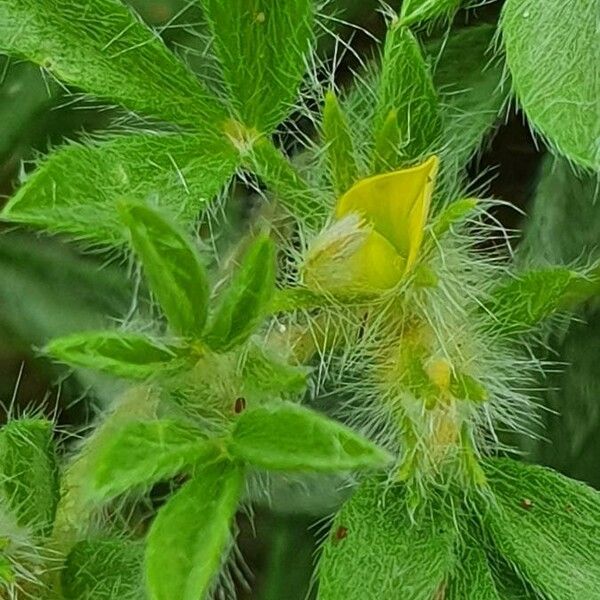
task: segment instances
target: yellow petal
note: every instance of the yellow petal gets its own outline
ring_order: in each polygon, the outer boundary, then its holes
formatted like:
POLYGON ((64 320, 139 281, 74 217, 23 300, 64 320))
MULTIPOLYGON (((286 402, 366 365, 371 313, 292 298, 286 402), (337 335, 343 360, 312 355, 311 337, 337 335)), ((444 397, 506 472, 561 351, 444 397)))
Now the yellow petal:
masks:
POLYGON ((371 231, 363 244, 349 259, 347 265, 348 270, 359 289, 364 290, 383 290, 393 288, 401 280, 406 268, 406 261, 386 239, 375 231, 371 231))
POLYGON ((341 218, 351 213, 357 213, 367 219, 377 232, 393 245, 397 252, 406 258, 406 270, 411 269, 416 260, 422 243, 424 226, 429 212, 430 202, 439 161, 435 155, 417 166, 380 175, 361 180, 339 199, 336 209, 336 217, 341 218))
POLYGON ((400 280, 405 270, 405 261, 388 241, 364 222, 355 212, 336 222, 313 241, 302 269, 304 283, 311 289, 336 293, 376 292, 394 287, 400 280))

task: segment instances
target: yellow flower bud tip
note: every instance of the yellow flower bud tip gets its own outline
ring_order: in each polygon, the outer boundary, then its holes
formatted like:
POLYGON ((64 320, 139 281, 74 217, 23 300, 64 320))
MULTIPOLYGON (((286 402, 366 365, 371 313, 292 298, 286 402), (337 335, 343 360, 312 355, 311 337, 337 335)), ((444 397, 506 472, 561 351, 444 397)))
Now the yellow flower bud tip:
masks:
POLYGON ((416 261, 422 243, 425 224, 429 213, 431 198, 439 165, 438 156, 433 156, 416 166, 364 179, 358 182, 339 199, 336 208, 336 218, 342 218, 351 213, 358 213, 372 225, 374 231, 380 235, 396 249, 397 253, 405 259, 405 267, 407 271, 411 269, 416 261))
POLYGON ((426 369, 428 375, 430 379, 440 390, 445 392, 449 389, 451 381, 452 371, 451 364, 446 359, 438 358, 429 362, 426 369))
POLYGON ((309 288, 337 293, 381 292, 396 287, 416 261, 421 245, 438 163, 437 157, 433 156, 421 165, 361 180, 341 197, 337 204, 334 223, 318 236, 312 243, 302 269, 304 282, 309 288))

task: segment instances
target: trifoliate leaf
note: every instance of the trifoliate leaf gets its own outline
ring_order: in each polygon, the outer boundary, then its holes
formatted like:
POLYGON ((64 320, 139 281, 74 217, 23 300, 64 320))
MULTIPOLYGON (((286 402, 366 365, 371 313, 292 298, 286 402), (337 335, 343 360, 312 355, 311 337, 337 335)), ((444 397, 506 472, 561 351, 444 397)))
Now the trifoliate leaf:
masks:
POLYGON ((11 421, 0 429, 0 499, 2 504, 10 508, 16 517, 19 525, 28 527, 38 535, 45 536, 51 532, 59 494, 58 483, 58 470, 53 439, 53 423, 40 419, 19 419, 11 421))
POLYGON ((275 245, 267 236, 260 236, 251 246, 225 292, 220 304, 208 327, 204 340, 215 351, 223 352, 246 341, 260 323, 266 314, 274 291, 276 270, 275 259, 275 245))
POLYGON ((209 130, 228 116, 220 103, 163 44, 156 34, 144 26, 139 19, 118 0, 27 0, 0 0, 0 50, 8 54, 15 55, 41 65, 59 79, 102 98, 119 103, 131 110, 197 129, 209 130))
POLYGON ((508 65, 512 78, 515 94, 530 122, 548 141, 554 149, 582 166, 596 170, 600 169, 600 78, 598 74, 598 14, 600 10, 597 0, 572 0, 568 2, 561 0, 508 0, 503 7, 501 26, 508 65))
POLYGON ((223 75, 230 92, 230 100, 244 125, 255 129, 262 133, 268 133, 285 118, 292 108, 299 91, 299 85, 306 68, 305 58, 311 46, 314 14, 314 0, 287 0, 283 2, 275 0, 201 0, 213 34, 215 49, 221 63, 223 75))
POLYGON ((230 528, 241 491, 243 476, 241 468, 225 461, 208 465, 193 476, 159 511, 148 533, 146 555, 146 578, 149 597, 153 600, 198 600, 204 597, 222 561, 222 556, 230 539, 230 528))
POLYGON ((36 171, 28 177, 4 208, 2 218, 12 222, 36 226, 54 233, 67 233, 80 238, 105 244, 122 245, 126 238, 118 216, 117 203, 124 197, 143 202, 156 195, 156 202, 170 211, 183 226, 194 222, 203 206, 215 197, 234 173, 238 162, 237 152, 228 140, 212 134, 202 135, 174 134, 142 134, 114 136, 87 144, 73 143, 58 149, 42 161, 36 171))
POLYGON ((600 493, 578 482, 569 479, 546 468, 528 465, 507 459, 488 460, 484 466, 490 487, 496 498, 497 505, 491 504, 481 518, 499 553, 541 596, 550 600, 587 600, 594 597, 600 587, 600 493))
POLYGON ((431 506, 413 519, 402 487, 386 485, 377 480, 366 480, 337 514, 322 553, 319 566, 319 600, 336 600, 388 598, 398 598, 414 600, 431 600, 442 594, 448 576, 456 563, 455 548, 458 536, 452 517, 452 507, 431 506))
POLYGON ((238 419, 233 430, 229 448, 232 455, 257 467, 265 469, 291 471, 319 471, 328 472, 380 467, 392 460, 390 455, 365 438, 357 434, 347 427, 316 412, 288 402, 280 402, 270 405, 265 405, 245 411, 238 419))
POLYGON ((121 218, 129 230, 132 246, 143 267, 145 276, 152 292, 157 299, 173 331, 185 338, 198 338, 203 331, 208 309, 209 289, 207 275, 198 253, 187 236, 155 210, 145 205, 130 203, 125 203, 120 206, 121 218))
POLYGON ((96 370, 121 377, 136 379, 146 379, 156 374, 157 370, 181 367, 185 362, 188 352, 185 348, 160 342, 142 335, 115 331, 101 331, 78 333, 53 340, 44 348, 44 352, 55 359, 74 366, 96 370))
POLYGON ((143 576, 144 543, 118 539, 100 540, 90 539, 78 542, 69 553, 61 574, 62 594, 66 600, 140 600, 145 600, 143 576))
POLYGON ((162 420, 129 423, 118 429, 97 448, 88 467, 90 488, 90 496, 96 500, 108 500, 130 489, 142 486, 147 487, 161 480, 174 476, 182 470, 217 454, 215 446, 203 437, 201 432, 189 426, 175 421, 162 420))

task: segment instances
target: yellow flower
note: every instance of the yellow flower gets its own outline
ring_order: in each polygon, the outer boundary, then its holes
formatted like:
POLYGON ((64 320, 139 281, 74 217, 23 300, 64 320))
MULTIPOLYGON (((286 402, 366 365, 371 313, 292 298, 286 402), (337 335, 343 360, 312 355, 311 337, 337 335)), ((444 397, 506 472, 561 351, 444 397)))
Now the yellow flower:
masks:
POLYGON ((303 269, 304 282, 308 287, 316 290, 336 293, 377 292, 393 288, 411 271, 417 260, 421 246, 436 174, 438 169, 438 158, 434 156, 417 166, 367 178, 358 182, 337 201, 334 223, 318 236, 310 246, 303 269))

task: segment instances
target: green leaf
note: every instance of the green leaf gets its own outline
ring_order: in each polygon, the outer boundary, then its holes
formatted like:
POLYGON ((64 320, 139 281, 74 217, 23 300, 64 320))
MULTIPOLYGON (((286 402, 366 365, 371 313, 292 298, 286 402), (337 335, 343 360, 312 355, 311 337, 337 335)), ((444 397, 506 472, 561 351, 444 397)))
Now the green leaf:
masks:
POLYGON ((478 403, 486 402, 489 398, 489 394, 486 388, 474 378, 464 373, 456 372, 452 375, 449 390, 451 394, 457 398, 468 401, 478 403))
POLYGON ((445 206, 437 216, 432 228, 432 234, 436 240, 443 236, 449 230, 455 225, 466 219, 467 215, 473 211, 477 205, 478 201, 474 198, 466 198, 457 200, 445 206))
POLYGON ((523 241, 518 245, 520 258, 534 264, 571 264, 582 259, 600 260, 600 247, 598 243, 600 236, 600 173, 578 172, 565 158, 548 155, 543 162, 532 205, 528 210, 528 219, 523 241))
POLYGON ((600 123, 598 101, 600 94, 600 79, 598 75, 598 4, 596 0, 573 0, 567 3, 560 0, 508 0, 503 7, 501 26, 506 54, 516 96, 530 122, 559 153, 585 167, 600 170, 600 123))
POLYGON ((202 0, 214 38, 214 46, 221 63, 223 75, 229 89, 231 101, 242 123, 265 134, 281 122, 290 111, 297 97, 301 80, 305 72, 305 59, 311 47, 314 12, 314 0, 287 0, 283 3, 275 0, 202 0))
POLYGON ((209 326, 204 339, 213 350, 223 352, 245 342, 255 330, 265 316, 274 291, 276 271, 275 258, 275 246, 268 236, 261 236, 255 241, 247 252, 240 267, 234 275, 209 326))
POLYGON ((243 481, 243 474, 239 466, 225 462, 219 462, 208 465, 195 474, 193 479, 185 484, 159 511, 148 533, 146 555, 146 579, 150 600, 197 600, 204 597, 219 566, 230 539, 230 525, 235 513, 243 481))
POLYGON ((0 431, 0 499, 2 504, 8 506, 16 516, 19 524, 29 528, 38 536, 47 536, 51 531, 59 495, 58 484, 58 470, 53 439, 53 423, 40 419, 19 419, 8 422, 0 431))
POLYGON ((157 370, 178 367, 185 363, 185 358, 188 353, 186 349, 154 340, 142 335, 116 331, 99 331, 78 333, 53 340, 44 349, 45 353, 60 361, 74 366, 96 370, 121 377, 136 379, 146 379, 156 374, 157 370))
POLYGON ((274 294, 271 304, 270 313, 290 312, 300 309, 308 309, 322 306, 321 302, 326 301, 322 296, 305 288, 286 288, 282 289, 277 289, 274 294))
POLYGON ((452 16, 457 11, 463 0, 403 0, 400 18, 400 24, 409 27, 415 23, 438 18, 447 18, 452 16))
MULTIPOLYGON (((546 409, 541 413, 542 421, 533 456, 536 462, 555 468, 564 474, 586 482, 600 489, 600 472, 596 457, 600 455, 600 413, 597 409, 600 396, 600 378, 597 373, 600 362, 600 304, 592 301, 580 311, 582 318, 571 323, 566 333, 560 328, 553 337, 545 341, 552 350, 551 359, 562 367, 543 376, 543 398, 546 409)), ((528 209, 529 217, 524 236, 518 248, 521 261, 531 264, 572 264, 584 260, 600 260, 600 203, 600 179, 597 173, 577 173, 565 158, 548 155, 544 161, 532 206, 528 209)))
POLYGON ((402 140, 402 134, 398 120, 398 113, 396 109, 391 109, 380 127, 375 134, 373 164, 373 173, 381 173, 393 170, 397 163, 398 154, 402 140))
POLYGON ((312 189, 286 156, 267 138, 261 138, 255 142, 245 159, 246 166, 262 180, 284 208, 297 218, 315 227, 325 219, 328 213, 328 206, 321 199, 316 191, 312 189))
POLYGON ((335 193, 339 196, 349 189, 359 178, 351 133, 349 124, 334 92, 328 91, 325 98, 322 121, 322 131, 323 141, 326 146, 326 150, 330 174, 335 193))
POLYGON ((448 600, 509 600, 499 594, 492 569, 488 562, 487 556, 484 550, 478 546, 476 539, 470 539, 466 541, 468 545, 463 551, 455 570, 452 572, 444 598, 448 600))
POLYGON ((25 182, 4 208, 1 218, 14 222, 40 227, 55 233, 66 233, 96 242, 119 245, 124 242, 124 230, 118 218, 117 202, 125 196, 135 201, 146 201, 150 196, 157 194, 156 201, 173 213, 182 224, 188 224, 197 218, 199 210, 218 193, 234 172, 238 162, 237 152, 228 140, 212 135, 160 134, 138 134, 127 136, 114 136, 89 144, 69 144, 51 154, 25 182))
POLYGON ((319 566, 319 600, 335 600, 383 598, 398 598, 414 600, 431 600, 442 594, 446 579, 456 563, 455 549, 457 534, 452 518, 451 508, 432 505, 413 521, 403 488, 371 479, 364 482, 337 514, 322 554, 319 566))
POLYGON ((279 402, 275 404, 259 406, 242 413, 235 424, 229 448, 232 455, 257 467, 272 470, 297 471, 319 471, 328 472, 380 467, 392 460, 389 454, 347 427, 316 412, 291 403, 279 402))
POLYGON ((32 234, 3 232, 0 238, 0 303, 2 307, 0 318, 1 340, 13 350, 43 345, 51 338, 84 329, 100 328, 107 324, 107 316, 119 316, 126 313, 130 304, 130 283, 126 275, 114 265, 105 265, 89 256, 80 256, 70 247, 55 240, 41 238, 32 234))
POLYGON ((427 44, 427 53, 435 59, 434 83, 439 93, 444 127, 444 144, 442 166, 449 176, 456 177, 456 172, 462 170, 480 147, 485 137, 499 120, 508 95, 502 85, 503 79, 503 63, 494 57, 493 46, 495 27, 489 24, 481 24, 452 32, 447 39, 427 44))
POLYGON ((102 419, 92 430, 75 456, 68 463, 62 474, 61 481, 61 498, 54 523, 53 540, 57 551, 66 552, 87 533, 89 526, 97 513, 95 505, 89 501, 89 475, 96 456, 100 453, 105 445, 109 444, 112 437, 126 424, 143 420, 152 420, 157 418, 158 407, 161 401, 160 392, 155 386, 139 385, 128 387, 124 393, 114 398, 109 411, 105 411, 102 419))
POLYGON ((278 396, 282 394, 300 394, 306 391, 309 369, 305 367, 286 364, 270 354, 262 345, 251 343, 247 350, 242 371, 244 386, 263 393, 273 394, 278 396))
POLYGON ((482 515, 483 522, 499 552, 540 595, 549 600, 587 600, 594 597, 600 587, 600 493, 584 485, 545 468, 528 465, 507 459, 493 459, 484 465, 489 484, 496 498, 497 506, 493 505, 482 515))
POLYGON ((144 544, 123 539, 97 540, 79 541, 70 551, 61 574, 61 590, 65 600, 141 600, 145 600, 143 577, 143 566, 144 544))
POLYGON ((198 338, 203 331, 208 311, 209 289, 206 272, 195 249, 187 236, 152 208, 140 204, 126 203, 121 205, 121 217, 129 229, 132 245, 143 266, 146 279, 152 292, 157 299, 170 325, 175 332, 185 338, 198 338))
POLYGON ((130 489, 142 486, 147 487, 157 482, 175 475, 198 462, 217 454, 215 446, 204 438, 199 430, 175 421, 162 420, 129 423, 118 429, 97 450, 89 467, 90 495, 94 500, 101 501, 108 500, 130 489))
POLYGON ((375 136, 383 127, 390 128, 390 123, 385 120, 396 111, 401 143, 396 154, 395 167, 403 160, 410 160, 421 157, 429 151, 438 140, 441 130, 438 100, 429 69, 421 51, 420 45, 409 29, 395 25, 390 28, 386 38, 382 62, 374 124, 375 136))
POLYGON ((210 130, 216 127, 227 118, 225 110, 215 98, 174 55, 169 52, 154 32, 145 27, 137 17, 118 0, 87 0, 84 4, 79 0, 0 0, 0 51, 27 59, 44 67, 59 79, 102 98, 119 103, 131 110, 197 129, 210 130))
POLYGON ((4 586, 8 587, 15 583, 16 579, 16 575, 14 566, 12 562, 9 558, 2 554, 0 554, 0 586, 4 586))
POLYGON ((578 304, 600 294, 600 269, 597 267, 587 273, 579 272, 563 267, 555 267, 528 271, 495 289, 485 307, 492 315, 498 326, 507 332, 517 333, 526 331, 557 312, 571 309, 578 304))
POLYGON ((3 125, 0 135, 0 160, 3 164, 10 159, 15 160, 14 152, 19 158, 30 149, 22 147, 29 145, 36 137, 36 133, 43 119, 47 119, 47 112, 56 104, 61 92, 60 87, 44 77, 40 69, 30 63, 13 61, 8 57, 0 57, 0 68, 3 72, 0 84, 0 121, 3 125))

